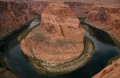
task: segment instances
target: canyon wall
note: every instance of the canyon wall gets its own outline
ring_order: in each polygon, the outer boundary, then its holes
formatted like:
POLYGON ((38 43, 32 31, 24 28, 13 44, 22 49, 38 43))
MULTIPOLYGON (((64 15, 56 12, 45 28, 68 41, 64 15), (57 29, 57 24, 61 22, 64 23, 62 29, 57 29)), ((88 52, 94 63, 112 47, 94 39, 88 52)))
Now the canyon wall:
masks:
POLYGON ((36 14, 41 15, 44 9, 49 3, 50 2, 38 1, 34 1, 30 3, 31 7, 31 11, 36 14))
POLYGON ((97 5, 93 7, 95 8, 91 10, 88 16, 88 18, 87 22, 98 28, 99 28, 107 32, 111 35, 111 38, 112 36, 114 40, 114 38, 120 42, 120 33, 119 35, 120 31, 120 9, 119 5, 115 5, 113 4, 111 5, 105 5, 107 6, 103 5, 97 5))
MULTIPOLYGON (((75 13, 75 16, 76 14, 78 18, 87 17, 87 22, 88 22, 96 27, 104 30, 110 34, 111 36, 115 38, 120 42, 120 7, 119 5, 120 1, 118 0, 111 0, 111 1, 109 4, 108 2, 104 0, 100 0, 96 2, 95 1, 97 0, 80 0, 83 2, 65 2, 65 4, 68 4, 75 13), (101 1, 103 2, 100 2, 101 1)), ((24 24, 32 19, 33 19, 32 13, 39 14, 40 16, 43 12, 43 11, 48 4, 49 2, 40 1, 30 0, 1 0, 0 3, 0 38, 2 38, 13 31, 18 29, 24 24)), ((70 24, 67 24, 69 28, 65 28, 65 30, 62 30, 66 32, 63 36, 60 36, 64 33, 59 30, 60 28, 60 26, 56 27, 53 27, 53 22, 52 20, 49 24, 48 22, 50 18, 54 18, 53 17, 49 17, 49 15, 47 16, 48 13, 42 15, 43 20, 42 25, 46 25, 45 26, 49 25, 52 27, 46 27, 46 29, 43 27, 46 33, 48 30, 50 34, 47 33, 50 39, 52 39, 52 41, 55 41, 55 39, 63 39, 64 37, 65 36, 67 40, 73 40, 70 36, 72 35, 66 36, 70 33, 65 31, 71 29, 73 33, 77 28, 80 28, 76 26, 79 25, 78 20, 72 20, 73 22, 77 24, 75 27, 71 26, 68 25, 70 24), (55 31, 58 31, 57 34, 53 34, 57 32, 55 31), (44 22, 47 22, 48 23, 44 23, 44 22), (51 37, 54 36, 53 38, 51 37), (45 17, 46 16, 48 17, 45 17)), ((119 78, 119 72, 118 74, 119 68, 119 64, 115 62, 115 64, 113 63, 111 67, 111 65, 107 67, 108 69, 105 68, 105 69, 100 72, 101 73, 92 78, 109 78, 113 73, 113 77, 119 78), (114 73, 115 71, 116 75, 114 75, 114 73)), ((35 35, 31 38, 30 36, 32 35, 28 35, 26 39, 22 41, 22 48, 26 55, 31 55, 26 53, 29 52, 28 48, 26 48, 25 43, 30 44, 32 44, 33 51, 38 48, 40 48, 40 46, 35 44, 34 41, 34 36, 38 36, 39 35, 35 35), (28 41, 28 43, 27 42, 25 41, 28 41), (33 38, 33 42, 32 40, 33 38)), ((63 25, 63 28, 65 24, 60 22, 62 22, 62 20, 57 19, 59 20, 53 20, 56 21, 55 24, 59 22, 63 25)), ((36 32, 39 31, 40 28, 38 26, 38 30, 36 29, 33 31, 37 31, 34 33, 38 33, 36 32)), ((74 47, 74 52, 78 46, 81 46, 79 45, 76 47, 74 47)), ((78 56, 77 52, 74 57, 73 55, 73 58, 77 56, 78 56)), ((61 60, 61 62, 65 62, 67 60, 61 60)), ((69 19, 66 21, 70 23, 71 19, 70 21, 69 19)), ((83 30, 81 28, 82 32, 81 32, 83 35, 83 30)), ((76 38, 76 35, 75 34, 75 38, 78 39, 80 38, 76 38)), ((81 36, 81 40, 83 37, 84 36, 81 36)), ((83 46, 81 50, 81 51, 83 50, 83 46)), ((73 15, 74 17, 74 14, 70 15, 72 16, 73 15)), ((82 46, 84 45, 82 44, 81 44, 82 46)), ((33 57, 32 54, 31 57, 33 57)), ((52 51, 54 48, 51 50, 52 51)), ((44 57, 43 58, 45 61, 44 57)), ((61 17, 60 15, 59 17, 61 17)), ((43 45, 42 47, 44 47, 43 45)), ((64 56, 64 53, 63 54, 64 56)), ((72 53, 71 54, 72 56, 72 53)))
POLYGON ((91 78, 119 78, 120 76, 120 59, 116 60, 115 60, 111 63, 113 64, 111 64, 106 67, 96 75, 93 77, 91 78))
POLYGON ((93 26, 105 31, 111 36, 115 43, 118 47, 119 49, 120 47, 120 33, 119 35, 120 31, 120 7, 119 5, 120 1, 116 0, 112 1, 112 0, 107 1, 107 0, 102 1, 104 0, 102 0, 98 1, 94 0, 90 2, 89 1, 87 2, 88 1, 78 2, 64 2, 69 5, 70 5, 70 6, 76 14, 78 18, 87 18, 86 22, 92 25, 93 26))
MULTIPOLYGON (((120 36, 119 32, 120 28, 120 12, 119 1, 115 0, 116 1, 108 0, 110 1, 105 1, 99 0, 101 1, 94 0, 86 2, 88 1, 78 1, 74 2, 76 1, 71 1, 71 2, 66 0, 65 3, 66 4, 68 4, 75 13, 78 18, 85 17, 89 18, 88 19, 88 22, 95 26, 96 27, 102 29, 107 30, 107 32, 117 39, 119 41, 120 41, 119 36, 120 36)), ((1 13, 4 17, 4 20, 2 16, 0 17, 1 23, 2 25, 0 25, 1 27, 2 32, 0 32, 1 34, 3 31, 4 35, 7 31, 4 27, 7 27, 8 25, 3 26, 3 23, 9 19, 15 20, 14 21, 15 23, 20 25, 26 22, 24 21, 28 21, 29 18, 31 18, 31 13, 35 13, 36 14, 41 15, 44 9, 50 2, 50 1, 33 0, 1 0, 0 3, 1 3, 0 7, 1 9, 1 13), (14 13, 18 11, 17 9, 18 7, 19 9, 19 10, 18 14, 14 13), (17 6, 17 8, 15 7, 13 7, 14 9, 12 9, 12 5, 13 6, 17 6), (10 6, 8 9, 7 5, 10 6), (15 10, 16 8, 16 11, 13 12, 13 10, 15 10), (1 8, 3 7, 4 9, 1 8), (17 21, 18 20, 20 21, 17 21)), ((11 20, 11 24, 9 20, 9 27, 13 28, 12 27, 14 26, 10 26, 10 24, 13 25, 12 21, 11 20)), ((19 26, 15 25, 15 28, 19 26)), ((13 30, 8 29, 11 31, 13 30)))
POLYGON ((8 1, 0 1, 0 38, 2 38, 9 34, 15 30, 19 29, 21 26, 22 25, 28 22, 29 20, 30 22, 33 18, 33 17, 30 10, 30 6, 28 4, 24 3, 8 2, 10 1, 6 2, 8 1))

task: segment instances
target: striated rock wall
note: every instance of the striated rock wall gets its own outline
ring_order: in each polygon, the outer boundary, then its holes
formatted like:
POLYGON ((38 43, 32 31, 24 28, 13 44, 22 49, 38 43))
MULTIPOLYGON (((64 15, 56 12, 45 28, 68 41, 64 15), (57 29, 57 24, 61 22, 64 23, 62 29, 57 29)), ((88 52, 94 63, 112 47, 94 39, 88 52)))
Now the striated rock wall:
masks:
POLYGON ((105 1, 106 0, 102 1, 102 0, 99 1, 94 0, 90 2, 88 1, 89 2, 82 1, 84 2, 66 2, 66 4, 70 5, 70 6, 76 14, 78 18, 87 17, 87 22, 88 22, 94 26, 101 29, 106 31, 113 37, 120 42, 120 18, 119 19, 120 15, 120 10, 119 1, 116 0, 112 1, 113 0, 105 1))
POLYGON ((93 77, 91 78, 119 78, 120 76, 120 59, 119 59, 115 61, 110 65, 106 67, 96 75, 93 77))
POLYGON ((14 2, 0 1, 0 38, 4 37, 5 36, 15 30, 19 29, 21 25, 22 25, 28 22, 29 20, 30 22, 33 18, 32 14, 31 14, 29 5, 25 3, 18 3, 14 2))
POLYGON ((78 18, 84 17, 88 17, 89 11, 89 10, 93 8, 94 4, 95 3, 89 3, 75 2, 64 2, 70 6, 70 7, 75 13, 78 18))
POLYGON ((120 17, 119 19, 120 15, 120 10, 119 12, 120 7, 117 6, 115 7, 112 5, 108 7, 97 7, 93 10, 91 12, 89 16, 88 17, 88 22, 95 26, 96 27, 104 30, 110 34, 111 36, 115 38, 120 42, 120 33, 119 35, 120 31, 120 17))
MULTIPOLYGON (((65 1, 65 4, 68 4, 70 7, 75 13, 78 18, 83 17, 88 17, 88 21, 95 26, 101 29, 105 29, 110 31, 107 32, 112 35, 114 37, 119 41, 120 41, 119 37, 120 35, 119 33, 120 29, 120 18, 119 20, 120 15, 120 11, 119 8, 120 10, 119 3, 120 1, 116 0, 112 1, 113 0, 106 1, 108 0, 102 1, 104 0, 96 1, 98 0, 94 0, 90 1, 65 1)), ((1 4, 2 7, 2 3, 3 4, 8 3, 8 1, 11 3, 17 2, 18 6, 22 5, 23 2, 24 8, 23 8, 25 11, 25 5, 27 5, 26 9, 27 8, 28 8, 26 12, 24 11, 26 13, 25 15, 21 15, 21 18, 25 16, 28 18, 26 14, 30 15, 29 14, 30 10, 33 13, 41 15, 46 6, 51 2, 49 1, 45 1, 39 0, 41 1, 37 0, 1 0, 1 2, 3 1, 3 3, 2 2, 1 4)), ((11 18, 10 14, 9 16, 5 16, 8 17, 10 20, 11 18)), ((4 29, 5 32, 5 28, 1 28, 4 29)), ((3 10, 2 8, 1 12, 3 10)), ((0 22, 4 23, 2 21, 0 22)), ((6 6, 5 4, 4 6, 6 6)), ((7 9, 6 11, 8 11, 7 9)), ((2 20, 4 19, 0 19, 2 20)), ((22 19, 21 21, 23 21, 22 19)), ((14 16, 14 13, 13 14, 14 16)))
POLYGON ((30 3, 31 7, 31 11, 34 13, 39 14, 37 15, 41 15, 44 9, 49 3, 50 2, 38 1, 34 1, 30 3))

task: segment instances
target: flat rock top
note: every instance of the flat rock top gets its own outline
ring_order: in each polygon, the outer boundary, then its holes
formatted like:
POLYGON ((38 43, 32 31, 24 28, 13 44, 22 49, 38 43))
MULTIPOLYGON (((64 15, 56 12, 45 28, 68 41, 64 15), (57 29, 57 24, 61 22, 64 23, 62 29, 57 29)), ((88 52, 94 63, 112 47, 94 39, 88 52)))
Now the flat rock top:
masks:
POLYGON ((81 55, 84 48, 83 40, 84 38, 84 32, 81 26, 80 25, 79 21, 76 17, 74 13, 69 7, 68 5, 64 4, 54 3, 52 3, 48 5, 43 12, 42 17, 41 25, 32 30, 26 38, 22 40, 21 44, 21 48, 26 55, 31 57, 35 57, 40 60, 44 62, 50 63, 59 64, 71 61, 77 58, 81 55))

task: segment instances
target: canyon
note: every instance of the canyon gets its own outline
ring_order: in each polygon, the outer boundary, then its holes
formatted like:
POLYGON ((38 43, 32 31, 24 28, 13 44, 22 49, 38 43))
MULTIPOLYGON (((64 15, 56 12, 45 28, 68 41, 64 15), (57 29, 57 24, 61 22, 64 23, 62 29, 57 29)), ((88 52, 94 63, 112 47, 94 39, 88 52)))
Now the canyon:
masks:
MULTIPOLYGON (((112 1, 113 0, 107 1, 98 1, 94 0, 86 2, 87 1, 70 1, 65 0, 65 4, 68 4, 70 7, 75 13, 75 14, 78 18, 87 17, 87 21, 89 22, 94 26, 101 29, 105 30, 107 32, 119 41, 120 35, 119 36, 120 25, 120 21, 119 16, 120 18, 119 4, 120 2, 118 0, 112 1), (91 2, 94 1, 95 3, 91 2), (100 3, 101 2, 103 3, 100 3)), ((34 0, 28 0, 30 1, 24 0, 14 0, 16 1, 10 0, 5 0, 3 1, 1 0, 1 12, 2 16, 3 16, 4 16, 4 20, 1 16, 1 24, 0 22, 1 30, 1 36, 7 33, 8 32, 10 32, 15 29, 19 28, 19 26, 29 21, 33 18, 32 12, 33 13, 40 15, 41 15, 44 9, 51 1, 34 0), (6 22, 5 24, 3 23, 9 19, 10 20, 15 20, 13 21, 9 21, 8 24, 6 22), (10 29, 8 30, 4 27, 9 27, 10 29), (19 10, 19 14, 15 12, 19 10), (15 5, 19 7, 13 7, 11 6, 16 6, 15 5), (3 6, 4 9, 2 9, 3 6), (12 24, 15 23, 14 25, 12 24), (7 6, 8 4, 8 8, 7 6)))
MULTIPOLYGON (((100 0, 100 1, 93 0, 90 2, 89 0, 88 2, 84 1, 78 2, 80 1, 70 1, 70 2, 66 0, 65 4, 68 4, 70 7, 75 13, 78 18, 84 18, 86 17, 88 22, 94 26, 101 29, 106 31, 107 32, 113 37, 116 38, 120 43, 120 36, 119 38, 120 34, 119 35, 120 31, 119 33, 120 30, 120 7, 119 5, 120 1, 116 0, 115 1, 109 0, 110 1, 105 0, 105 1, 100 0)), ((35 5, 31 8, 33 8, 33 11, 41 15, 41 14, 43 11, 46 5, 47 6, 49 2, 50 1, 43 2, 40 0, 35 1, 36 3, 33 2, 32 6, 33 5, 35 5), (35 7, 40 7, 36 9, 35 7), (37 5, 34 4, 38 3, 37 4, 37 5)))
MULTIPOLYGON (((84 49, 84 43, 83 45, 84 39, 84 31, 81 26, 78 19, 76 18, 86 18, 86 22, 99 29, 103 30, 109 34, 111 36, 115 43, 118 47, 120 50, 120 4, 119 6, 120 2, 119 0, 87 0, 89 1, 84 0, 78 1, 79 0, 74 1, 70 0, 65 0, 63 4, 48 4, 52 2, 48 0, 42 1, 44 0, 1 0, 0 3, 0 15, 1 13, 0 20, 0 40, 11 33, 21 28, 24 24, 29 22, 33 19, 35 18, 34 14, 40 15, 41 17, 41 24, 35 28, 27 35, 25 39, 23 39, 21 43, 21 47, 23 51, 23 53, 31 58, 37 60, 41 60, 42 64, 46 66, 48 65, 50 66, 54 66, 58 64, 63 64, 79 57, 84 49), (50 57, 47 56, 49 55, 50 57)), ((120 64, 119 65, 120 60, 118 59, 117 61, 113 61, 113 63, 112 64, 108 66, 99 73, 92 78, 107 78, 111 77, 118 78, 120 77, 119 70, 120 72, 119 68, 120 64)))
POLYGON ((113 38, 114 40, 114 38, 118 40, 119 43, 120 41, 120 33, 119 35, 120 31, 120 17, 119 19, 120 15, 120 9, 119 5, 116 4, 116 6, 113 4, 104 6, 103 3, 102 5, 98 5, 92 10, 91 11, 90 15, 88 17, 87 22, 88 22, 94 26, 105 31, 110 34, 113 38))

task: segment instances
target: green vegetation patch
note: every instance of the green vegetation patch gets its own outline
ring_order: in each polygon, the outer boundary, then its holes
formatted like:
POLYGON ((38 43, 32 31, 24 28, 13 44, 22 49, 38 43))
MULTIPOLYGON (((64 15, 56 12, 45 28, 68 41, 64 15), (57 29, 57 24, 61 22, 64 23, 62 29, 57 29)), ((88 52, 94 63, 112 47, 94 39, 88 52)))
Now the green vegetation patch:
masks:
POLYGON ((112 37, 113 40, 117 47, 120 49, 120 43, 116 38, 112 37))
POLYGON ((116 55, 118 56, 112 58, 109 60, 108 61, 107 65, 113 64, 112 63, 112 62, 120 58, 120 55, 116 55))
POLYGON ((20 41, 26 37, 32 30, 33 29, 28 29, 30 30, 24 30, 26 31, 22 32, 18 38, 19 42, 20 41))

